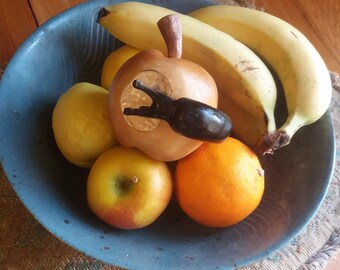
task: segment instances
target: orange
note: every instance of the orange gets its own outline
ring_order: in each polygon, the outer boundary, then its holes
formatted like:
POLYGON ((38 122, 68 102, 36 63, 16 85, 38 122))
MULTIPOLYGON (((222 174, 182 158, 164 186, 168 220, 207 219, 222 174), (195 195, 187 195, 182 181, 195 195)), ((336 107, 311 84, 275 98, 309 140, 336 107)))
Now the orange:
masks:
POLYGON ((175 192, 179 205, 186 214, 199 223, 211 227, 225 227, 233 225, 243 220, 255 210, 260 203, 264 190, 264 172, 257 156, 251 149, 240 141, 229 136, 224 142, 218 144, 205 142, 195 151, 178 162, 176 169, 175 192))

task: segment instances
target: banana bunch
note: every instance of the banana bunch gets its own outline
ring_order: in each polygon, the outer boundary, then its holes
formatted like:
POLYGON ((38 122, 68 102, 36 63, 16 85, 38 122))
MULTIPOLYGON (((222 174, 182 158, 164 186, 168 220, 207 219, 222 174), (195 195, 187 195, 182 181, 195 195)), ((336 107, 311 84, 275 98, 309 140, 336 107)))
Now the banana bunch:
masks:
MULTIPOLYGON (((277 95, 276 85, 272 75, 267 67, 254 52, 237 40, 209 25, 189 16, 178 13, 182 27, 183 49, 182 57, 200 65, 208 71, 214 79, 219 91, 219 108, 229 115, 233 123, 233 134, 246 143, 254 146, 260 138, 276 130, 274 111, 277 95)), ((165 16, 177 12, 153 5, 137 2, 125 2, 105 7, 99 12, 97 22, 116 38, 127 44, 140 49, 157 49, 166 54, 167 50, 165 43, 157 25, 158 21, 165 16)), ((194 92, 200 89, 193 89, 194 92)))
MULTIPOLYGON (((331 82, 329 74, 324 62, 314 47, 302 33, 289 24, 271 15, 260 11, 240 7, 219 5, 205 7, 195 11, 188 15, 179 14, 183 31, 183 57, 199 64, 203 67, 213 76, 219 91, 219 108, 228 114, 233 123, 233 131, 236 136, 247 144, 256 146, 257 151, 263 154, 272 152, 276 149, 288 144, 295 133, 302 127, 318 120, 325 112, 330 104, 331 96, 331 82), (281 81, 285 95, 288 113, 287 121, 277 129, 274 115, 277 93, 275 82, 266 64, 270 65, 281 81)), ((98 16, 98 21, 103 27, 117 38, 127 44, 140 49, 157 49, 166 54, 166 47, 157 26, 157 21, 161 18, 172 13, 179 13, 158 6, 136 2, 126 2, 102 8, 98 16)))
POLYGON ((288 116, 285 122, 279 129, 274 132, 264 135, 258 143, 257 148, 261 153, 271 153, 276 149, 288 144, 295 133, 302 127, 316 121, 325 113, 329 106, 332 92, 331 81, 326 65, 317 51, 305 36, 298 30, 291 25, 280 19, 264 12, 240 7, 230 6, 208 6, 195 11, 189 15, 202 21, 224 32, 229 34, 249 47, 268 63, 277 74, 282 84, 287 106, 288 116))

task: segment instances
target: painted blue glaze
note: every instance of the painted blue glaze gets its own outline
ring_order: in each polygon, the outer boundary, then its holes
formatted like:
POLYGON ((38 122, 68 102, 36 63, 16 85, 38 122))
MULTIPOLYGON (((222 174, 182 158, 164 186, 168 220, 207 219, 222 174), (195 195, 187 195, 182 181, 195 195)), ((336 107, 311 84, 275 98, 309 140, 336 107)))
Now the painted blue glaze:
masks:
MULTIPOLYGON (((155 223, 144 229, 132 231, 125 231, 112 228, 102 222, 91 213, 86 204, 86 180, 88 171, 77 168, 66 161, 60 154, 54 141, 51 126, 52 110, 59 96, 73 84, 84 80, 99 84, 101 66, 105 58, 119 43, 99 26, 95 21, 98 10, 102 7, 120 1, 99 0, 88 2, 71 9, 48 21, 30 36, 19 49, 8 66, 0 84, 0 159, 8 178, 22 201, 36 218, 52 233, 68 244, 88 255, 110 264, 136 269, 231 269, 249 264, 267 256, 294 238, 311 219, 322 201, 328 188, 334 164, 335 141, 329 113, 316 123, 302 129, 298 132, 289 146, 262 160, 266 173, 266 190, 261 204, 255 212, 243 222, 226 229, 211 229, 197 224, 184 215, 174 201, 155 223)), ((185 13, 210 3, 209 1, 164 1, 158 0, 151 3, 162 5, 185 13)))

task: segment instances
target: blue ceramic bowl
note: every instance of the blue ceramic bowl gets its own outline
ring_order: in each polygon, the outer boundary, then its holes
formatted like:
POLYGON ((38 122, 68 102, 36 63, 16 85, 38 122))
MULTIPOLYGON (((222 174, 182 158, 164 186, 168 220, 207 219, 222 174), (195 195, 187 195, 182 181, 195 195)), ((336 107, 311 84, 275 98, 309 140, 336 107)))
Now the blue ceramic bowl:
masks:
MULTIPOLYGON (((119 1, 98 0, 85 3, 65 12, 49 21, 37 30, 19 49, 9 64, 1 81, 0 92, 0 156, 6 175, 20 198, 35 217, 51 232, 66 243, 88 255, 110 264, 135 269, 231 269, 249 264, 265 257, 288 242, 310 221, 324 197, 329 185, 334 161, 334 136, 330 118, 327 114, 315 124, 303 128, 294 138, 291 144, 262 161, 267 173, 265 193, 262 202, 256 211, 244 221, 234 226, 223 229, 214 229, 201 226, 187 217, 173 201, 165 212, 155 223, 144 229, 129 231, 115 229, 105 224, 92 214, 86 203, 86 180, 88 171, 77 168, 66 162, 57 149, 51 129, 51 118, 52 110, 59 96, 73 84, 82 81, 99 83, 101 67, 105 58, 119 43, 96 23, 97 12, 102 7, 119 1)), ((151 2, 185 13, 210 3, 202 0, 170 1, 159 0, 151 2)))

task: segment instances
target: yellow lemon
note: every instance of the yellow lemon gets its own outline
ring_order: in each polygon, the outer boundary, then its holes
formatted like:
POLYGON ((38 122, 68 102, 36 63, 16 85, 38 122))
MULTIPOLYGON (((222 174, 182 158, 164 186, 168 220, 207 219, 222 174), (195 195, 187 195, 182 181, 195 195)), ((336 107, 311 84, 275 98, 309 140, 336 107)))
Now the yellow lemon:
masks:
POLYGON ((59 149, 65 158, 75 165, 82 167, 89 168, 100 154, 106 150, 117 144, 112 131, 111 123, 109 118, 108 97, 108 91, 99 86, 85 82, 81 82, 74 85, 63 94, 59 99, 54 109, 52 117, 52 126, 55 139, 59 149))
POLYGON ((101 82, 101 86, 106 89, 109 90, 111 84, 114 77, 122 65, 129 59, 140 51, 139 49, 133 47, 128 45, 124 45, 111 53, 106 59, 103 66, 102 71, 101 82))

